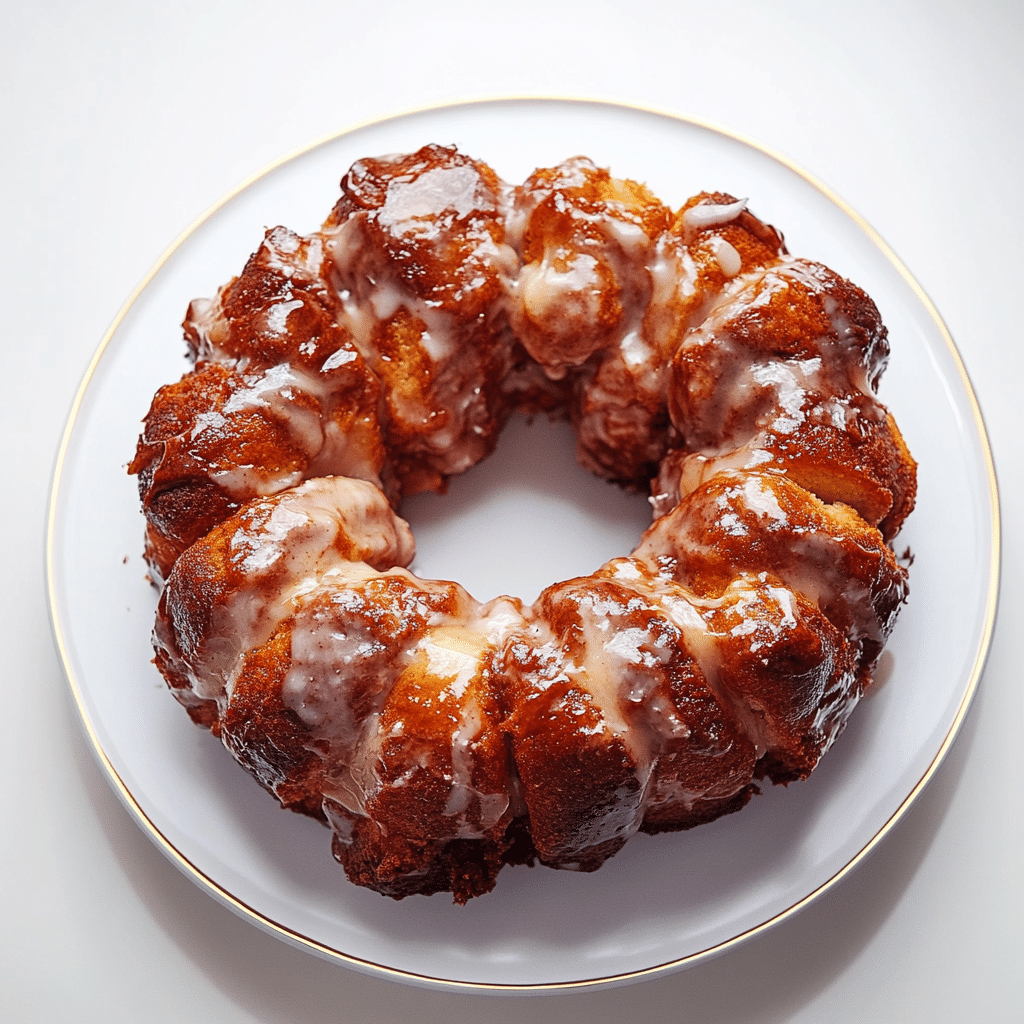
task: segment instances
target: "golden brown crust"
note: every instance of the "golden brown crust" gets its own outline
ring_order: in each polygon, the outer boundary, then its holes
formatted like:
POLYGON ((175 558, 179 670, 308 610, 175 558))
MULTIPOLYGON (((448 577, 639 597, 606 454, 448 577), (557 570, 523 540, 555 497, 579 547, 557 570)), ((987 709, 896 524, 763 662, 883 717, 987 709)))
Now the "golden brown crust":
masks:
POLYGON ((891 540, 913 507, 916 491, 916 467, 891 416, 873 395, 888 356, 887 333, 871 300, 859 289, 818 264, 796 261, 770 269, 736 294, 726 298, 680 346, 673 359, 668 409, 687 446, 669 459, 683 477, 689 459, 691 480, 700 481, 724 467, 770 469, 785 474, 825 501, 850 505, 891 540))
MULTIPOLYGON (((386 267, 417 297, 468 320, 484 314, 502 291, 493 251, 505 238, 500 181, 489 167, 450 148, 429 145, 414 154, 395 160, 359 160, 341 181, 343 195, 324 225, 329 228, 357 222, 365 237, 365 253, 357 265, 359 275, 386 267)), ((357 282, 343 279, 347 287, 357 282)))
POLYGON ((308 731, 295 712, 283 704, 282 691, 290 660, 291 633, 287 626, 282 626, 266 644, 255 649, 246 656, 230 699, 221 717, 221 739, 239 763, 279 800, 283 807, 326 821, 323 809, 324 761, 308 743, 308 731))

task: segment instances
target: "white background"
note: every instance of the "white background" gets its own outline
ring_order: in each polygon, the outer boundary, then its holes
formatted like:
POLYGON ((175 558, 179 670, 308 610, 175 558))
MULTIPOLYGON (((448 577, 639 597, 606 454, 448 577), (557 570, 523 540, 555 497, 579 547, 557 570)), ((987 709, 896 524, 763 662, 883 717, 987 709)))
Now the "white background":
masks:
POLYGON ((1023 704, 1016 640, 1024 615, 1024 561, 1019 534, 1024 508, 1019 441, 1023 428, 1018 226, 1024 161, 1024 8, 1012 3, 774 3, 394 2, 4 5, 0 41, 0 194, 3 388, 0 410, 3 690, 4 843, 0 849, 0 1019, 15 1021, 452 1021, 691 1021, 761 1024, 778 1021, 1020 1021, 1024 1016, 1024 800, 1021 795, 1023 704), (291 949, 230 914, 180 875, 121 809, 86 746, 50 639, 42 567, 44 520, 53 457, 71 400, 94 349, 126 297, 171 240, 214 201, 269 161, 330 131, 418 106, 471 98, 526 94, 586 96, 650 106, 722 125, 785 154, 836 190, 884 236, 937 304, 961 350, 988 422, 1004 501, 1004 586, 991 656, 972 712, 949 758, 897 829, 855 873, 804 912, 737 950, 674 976, 610 991, 523 999, 433 993, 372 979, 291 949))

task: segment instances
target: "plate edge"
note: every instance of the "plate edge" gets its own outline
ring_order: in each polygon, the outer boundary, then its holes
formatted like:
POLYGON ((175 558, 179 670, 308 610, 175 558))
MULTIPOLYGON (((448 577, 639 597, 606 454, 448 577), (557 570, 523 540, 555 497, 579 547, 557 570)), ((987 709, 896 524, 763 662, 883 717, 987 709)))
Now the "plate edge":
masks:
POLYGON ((192 881, 241 916, 291 944, 363 972, 437 989, 475 992, 536 993, 590 989, 620 985, 675 971, 721 954, 783 922, 824 894, 861 863, 896 826, 944 761, 972 705, 990 649, 998 602, 1001 562, 1001 523, 998 484, 986 425, 974 388, 953 338, 930 298, 882 236, 833 189, 773 148, 710 122, 662 109, 604 99, 549 95, 513 95, 476 98, 404 110, 345 126, 291 150, 251 174, 199 215, 169 244, 127 298, 96 348, 73 398, 54 461, 47 512, 44 551, 47 604, 51 630, 61 665, 92 753, 122 802, 158 848, 192 881), (244 191, 280 167, 338 139, 373 126, 425 114, 478 106, 532 103, 584 105, 652 115, 717 134, 758 151, 795 173, 843 211, 884 255, 921 302, 941 334, 964 387, 981 447, 988 485, 991 538, 984 625, 978 641, 968 683, 947 735, 919 780, 870 841, 836 873, 797 902, 758 925, 706 949, 647 968, 600 977, 567 981, 515 984, 438 978, 374 963, 334 949, 279 924, 234 897, 192 863, 170 843, 135 800, 104 751, 83 702, 80 686, 73 672, 59 615, 54 551, 63 472, 72 437, 89 385, 112 339, 138 298, 179 248, 205 223, 244 191))

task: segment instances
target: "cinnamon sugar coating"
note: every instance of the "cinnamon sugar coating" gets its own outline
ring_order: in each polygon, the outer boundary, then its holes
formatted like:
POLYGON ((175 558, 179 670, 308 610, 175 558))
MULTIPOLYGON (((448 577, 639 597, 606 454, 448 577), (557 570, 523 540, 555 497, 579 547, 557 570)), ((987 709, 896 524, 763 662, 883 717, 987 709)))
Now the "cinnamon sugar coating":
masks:
POLYGON ((561 869, 593 871, 635 834, 686 829, 740 809, 765 781, 803 780, 839 735, 865 689, 907 594, 907 575, 889 545, 914 505, 916 468, 892 417, 875 395, 889 353, 887 332, 870 297, 827 267, 788 255, 780 234, 730 194, 703 192, 674 212, 643 186, 575 157, 514 187, 456 149, 430 145, 413 154, 357 161, 322 229, 307 236, 273 227, 236 280, 189 308, 184 327, 195 369, 155 395, 133 462, 147 519, 147 557, 162 591, 154 636, 156 662, 176 697, 282 805, 330 825, 333 851, 352 881, 396 898, 447 891, 460 903, 491 890, 503 865, 537 861, 561 869), (530 608, 509 596, 481 605, 458 584, 411 575, 413 536, 397 512, 403 495, 438 489, 488 455, 513 410, 569 417, 583 466, 624 487, 651 487, 655 520, 635 549, 585 577, 551 584, 530 608))

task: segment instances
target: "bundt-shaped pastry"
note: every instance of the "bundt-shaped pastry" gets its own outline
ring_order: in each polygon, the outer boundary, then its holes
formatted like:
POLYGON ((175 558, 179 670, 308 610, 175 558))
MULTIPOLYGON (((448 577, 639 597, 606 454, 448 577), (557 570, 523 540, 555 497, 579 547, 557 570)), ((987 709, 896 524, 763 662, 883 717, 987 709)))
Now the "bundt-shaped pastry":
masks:
POLYGON ((305 238, 275 227, 241 273, 212 300, 192 302, 184 327, 196 368, 155 395, 130 471, 137 474, 147 521, 147 556, 162 589, 154 634, 157 664, 176 696, 284 806, 324 820, 350 880, 394 897, 450 891, 459 903, 492 889, 502 865, 536 861, 558 868, 593 871, 636 833, 685 829, 742 808, 765 778, 779 784, 806 777, 841 731, 865 688, 907 593, 907 576, 888 546, 914 505, 916 465, 875 391, 888 355, 887 333, 870 298, 827 268, 788 256, 780 235, 728 195, 704 192, 673 213, 640 184, 611 177, 583 157, 535 173, 518 189, 455 150, 431 145, 411 155, 358 161, 342 180, 342 195, 321 230, 305 238), (513 410, 570 417, 584 466, 623 486, 651 485, 655 520, 633 551, 583 577, 550 585, 530 608, 511 596, 480 605, 460 585, 412 575, 413 536, 396 512, 403 495, 434 488, 487 456, 513 410))

